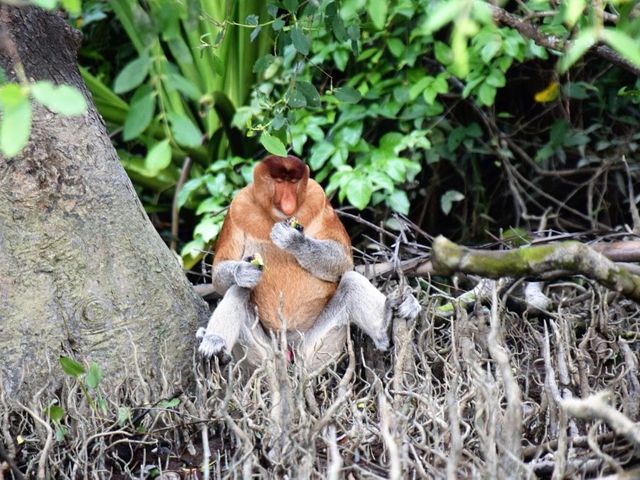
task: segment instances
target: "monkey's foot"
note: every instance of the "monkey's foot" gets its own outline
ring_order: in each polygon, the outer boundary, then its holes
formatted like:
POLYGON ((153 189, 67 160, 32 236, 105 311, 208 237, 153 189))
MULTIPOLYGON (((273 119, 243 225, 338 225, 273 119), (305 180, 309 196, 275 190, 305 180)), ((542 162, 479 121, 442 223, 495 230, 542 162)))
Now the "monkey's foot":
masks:
POLYGON ((395 292, 388 297, 385 307, 388 316, 390 314, 406 320, 413 320, 418 316, 422 309, 421 305, 411 291, 410 287, 405 287, 402 292, 395 292))
POLYGON ((196 333, 197 337, 202 339, 198 351, 203 358, 209 358, 218 357, 221 366, 227 363, 232 359, 226 350, 226 342, 220 336, 213 334, 208 334, 201 332, 202 328, 196 333))

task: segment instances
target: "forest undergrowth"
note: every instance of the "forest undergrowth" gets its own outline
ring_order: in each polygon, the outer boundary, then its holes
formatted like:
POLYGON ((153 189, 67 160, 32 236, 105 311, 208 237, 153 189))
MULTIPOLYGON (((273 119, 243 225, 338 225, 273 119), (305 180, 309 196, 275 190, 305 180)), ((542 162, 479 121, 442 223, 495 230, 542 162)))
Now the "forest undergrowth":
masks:
MULTIPOLYGON (((153 392, 145 378, 110 389, 112 395, 102 395, 101 388, 87 389, 78 378, 67 377, 57 381, 59 368, 52 362, 52 381, 26 405, 5 397, 0 398, 0 479, 43 478, 158 478, 162 479, 251 478, 595 478, 635 471, 640 461, 640 379, 638 372, 640 341, 639 305, 583 277, 567 276, 545 283, 543 290, 551 302, 544 312, 527 307, 522 295, 523 280, 494 284, 487 301, 464 306, 454 303, 455 289, 445 278, 373 279, 389 295, 408 283, 424 308, 415 322, 393 321, 393 345, 388 352, 377 352, 369 339, 352 327, 344 357, 313 377, 299 363, 288 361, 276 337, 273 357, 249 376, 240 362, 222 368, 217 364, 205 364, 194 354, 193 369, 181 378, 164 378, 163 366, 157 366, 165 388, 153 392), (53 415, 52 405, 62 409, 64 416, 53 415), (447 314, 443 304, 454 307, 447 314)), ((419 246, 405 240, 404 247, 378 248, 375 254, 359 252, 359 262, 397 262, 405 250, 414 257, 419 246)), ((460 290, 474 279, 459 277, 460 290)))

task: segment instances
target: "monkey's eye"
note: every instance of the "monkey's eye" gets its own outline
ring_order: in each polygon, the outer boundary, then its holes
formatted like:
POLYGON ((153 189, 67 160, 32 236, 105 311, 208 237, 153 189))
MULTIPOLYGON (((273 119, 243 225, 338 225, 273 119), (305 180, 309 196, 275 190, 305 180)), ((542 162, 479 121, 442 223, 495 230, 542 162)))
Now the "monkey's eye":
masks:
POLYGON ((275 178, 276 183, 282 183, 284 180, 281 178, 275 178))

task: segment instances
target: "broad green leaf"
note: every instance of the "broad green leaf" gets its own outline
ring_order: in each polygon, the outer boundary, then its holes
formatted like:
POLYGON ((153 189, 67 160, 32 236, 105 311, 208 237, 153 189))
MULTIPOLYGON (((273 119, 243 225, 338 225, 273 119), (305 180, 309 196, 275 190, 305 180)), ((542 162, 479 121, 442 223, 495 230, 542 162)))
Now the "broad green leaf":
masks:
POLYGON ((581 57, 596 43, 597 38, 594 29, 586 29, 579 33, 575 40, 573 40, 564 55, 560 60, 558 64, 558 67, 561 73, 565 72, 581 57))
POLYGON ((96 362, 91 362, 86 378, 86 382, 89 387, 95 390, 98 386, 103 378, 103 374, 101 369, 96 362))
POLYGON ((117 420, 117 421, 120 426, 124 426, 131 418, 131 411, 130 407, 118 407, 117 420))
POLYGON ((621 55, 624 58, 637 66, 640 66, 640 46, 637 41, 630 36, 619 29, 605 28, 601 33, 602 39, 621 55))
POLYGON ((408 198, 406 192, 399 190, 394 190, 392 194, 386 199, 386 203, 395 211, 407 215, 409 212, 410 203, 408 198))
POLYGON ((85 113, 87 109, 87 104, 85 99, 80 90, 75 87, 67 85, 61 85, 57 86, 49 81, 39 81, 31 85, 31 93, 34 99, 52 111, 64 115, 79 115, 85 113))
POLYGON ((267 132, 263 132, 260 138, 260 142, 267 151, 272 154, 283 157, 287 155, 287 151, 285 146, 280 139, 272 135, 267 132))
POLYGON ((483 82, 479 89, 477 93, 480 103, 486 106, 490 106, 494 103, 496 92, 496 88, 487 82, 483 82))
MULTIPOLYGON (((18 154, 26 145, 30 136, 32 116, 32 110, 31 105, 27 97, 22 94, 22 99, 16 103, 7 104, 3 102, 3 111, 2 120, 0 126, 0 150, 3 155, 10 158, 18 154)), ((14 98, 11 102, 15 102, 14 98)))
POLYGON ((172 398, 174 399, 166 400, 162 400, 158 403, 157 407, 167 409, 176 407, 181 404, 180 398, 172 398))
POLYGON ((60 356, 59 361, 63 370, 67 375, 77 378, 86 372, 84 366, 80 363, 68 357, 64 356, 60 356))
POLYGON ((286 9, 291 13, 295 13, 298 7, 298 0, 283 0, 283 4, 286 9))
POLYGON ((43 9, 47 10, 51 10, 55 8, 57 4, 57 0, 33 0, 33 4, 43 9))
POLYGON ((361 95, 359 91, 358 91, 352 87, 348 86, 337 88, 334 92, 335 97, 340 101, 346 103, 357 103, 361 100, 361 95))
POLYGON ((318 92, 314 86, 310 82, 304 81, 298 81, 297 86, 298 90, 303 94, 306 100, 307 105, 311 107, 320 107, 320 96, 318 92))
POLYGON ((166 139, 156 144, 149 150, 145 159, 145 166, 148 170, 157 172, 169 166, 171 162, 172 154, 169 139, 166 139))
POLYGON ((310 46, 310 41, 304 33, 300 27, 296 26, 291 30, 291 39, 296 50, 303 55, 308 55, 310 46))
POLYGON ((289 90, 288 99, 288 103, 289 107, 294 108, 301 108, 307 106, 307 101, 304 94, 297 88, 295 87, 289 90))
POLYGON ((181 75, 174 73, 168 73, 167 76, 167 80, 166 85, 169 91, 176 90, 185 95, 192 100, 199 101, 202 96, 202 94, 198 87, 192 82, 181 75))
POLYGON ((254 14, 251 14, 246 17, 245 22, 248 25, 253 26, 257 26, 259 23, 259 18, 258 16, 254 14))
POLYGON ((572 28, 580 17, 586 6, 586 0, 566 0, 561 4, 564 9, 564 13, 563 18, 565 23, 568 27, 572 28))
POLYGON ((118 94, 127 92, 137 87, 144 81, 148 74, 151 64, 150 56, 144 55, 127 64, 117 76, 114 83, 114 92, 118 94))
POLYGON ((425 18, 424 23, 419 28, 419 32, 423 35, 427 35, 433 33, 452 21, 461 14, 465 7, 465 0, 446 0, 439 3, 433 8, 425 18))
POLYGON ((445 215, 449 214, 452 208, 454 202, 462 201, 466 197, 461 192, 454 190, 449 190, 443 194, 440 200, 441 209, 445 215))
POLYGON ((81 0, 61 0, 62 5, 64 9, 73 15, 78 15, 82 13, 82 7, 81 0))
POLYGON ((198 177, 190 180, 185 183, 182 187, 178 193, 177 202, 178 209, 186 204, 192 194, 201 188, 205 182, 205 177, 198 177))
POLYGON ((373 189, 369 178, 359 174, 355 174, 345 186, 347 199, 351 204, 360 210, 363 210, 370 202, 373 189))
POLYGON ((187 117, 176 112, 168 112, 167 116, 170 123, 172 133, 176 142, 177 143, 182 146, 192 148, 198 147, 202 142, 202 133, 194 123, 187 117))
POLYGON ((387 14, 388 10, 388 2, 384 0, 368 0, 367 5, 367 12, 372 21, 374 26, 376 30, 382 30, 386 23, 387 14))
POLYGON ((63 408, 58 405, 51 405, 47 410, 47 414, 51 420, 51 421, 55 423, 59 423, 62 419, 63 418, 65 413, 63 408))
POLYGON ((152 121, 155 110, 155 97, 152 89, 145 89, 146 93, 132 100, 124 125, 123 134, 123 139, 126 141, 136 138, 145 130, 152 121))
POLYGON ((199 236, 206 242, 213 240, 218 234, 221 228, 221 223, 217 217, 211 217, 207 216, 202 219, 194 229, 194 236, 199 236))
POLYGON ((264 71, 273 63, 276 58, 273 54, 266 54, 258 59, 254 64, 252 71, 255 73, 260 73, 264 71))
POLYGON ((320 169, 337 149, 332 143, 326 141, 322 141, 314 146, 309 162, 311 169, 316 170, 320 169))

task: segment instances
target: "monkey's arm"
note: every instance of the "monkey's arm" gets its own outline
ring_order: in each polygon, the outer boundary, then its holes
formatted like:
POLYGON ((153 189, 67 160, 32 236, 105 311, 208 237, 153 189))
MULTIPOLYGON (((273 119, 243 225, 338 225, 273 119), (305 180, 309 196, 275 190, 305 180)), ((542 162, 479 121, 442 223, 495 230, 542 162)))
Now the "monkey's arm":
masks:
POLYGON ((262 271, 260 267, 244 260, 240 261, 226 260, 228 261, 222 261, 214 265, 212 269, 212 281, 214 289, 222 296, 231 286, 236 285, 246 288, 254 288, 262 277, 262 271))
POLYGON ((316 277, 326 281, 337 282, 343 274, 353 268, 352 260, 347 246, 335 240, 329 239, 322 240, 311 238, 295 228, 286 221, 275 224, 271 232, 271 239, 276 246, 294 255, 300 266, 316 277))
POLYGON ((246 260, 241 260, 245 246, 245 234, 235 225, 230 212, 226 217, 215 247, 215 256, 212 269, 212 283, 214 288, 219 294, 223 295, 231 286, 236 285, 246 288, 254 288, 259 281, 262 275, 261 267, 246 260))

